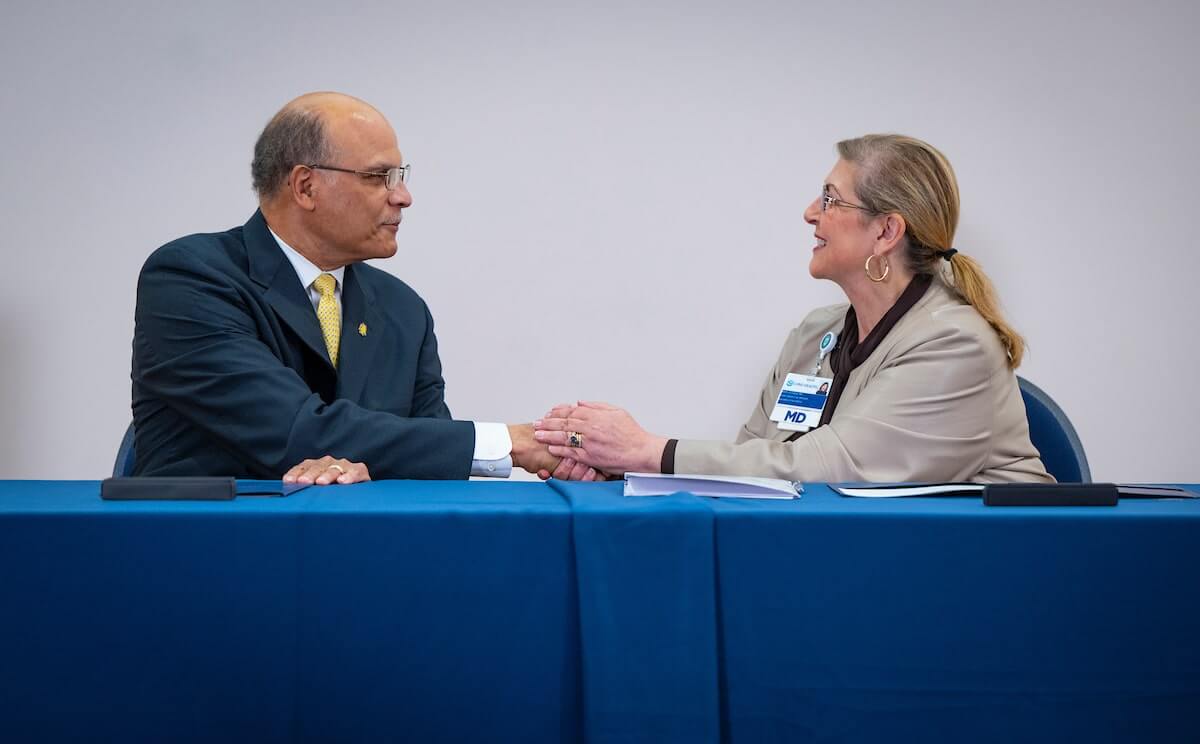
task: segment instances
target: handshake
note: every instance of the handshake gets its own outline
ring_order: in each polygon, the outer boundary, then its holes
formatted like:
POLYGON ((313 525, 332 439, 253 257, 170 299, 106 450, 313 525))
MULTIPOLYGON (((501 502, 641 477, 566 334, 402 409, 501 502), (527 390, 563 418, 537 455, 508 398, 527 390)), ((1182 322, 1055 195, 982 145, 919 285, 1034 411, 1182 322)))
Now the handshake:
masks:
POLYGON ((667 439, 646 432, 626 410, 605 403, 581 401, 575 404, 563 404, 556 406, 543 417, 531 424, 508 426, 513 442, 513 463, 544 479, 553 477, 565 480, 602 480, 628 472, 658 472, 667 439))
MULTIPOLYGON (((509 424, 508 429, 512 443, 513 464, 545 479, 553 477, 565 480, 595 481, 621 475, 627 472, 659 472, 668 438, 647 433, 626 410, 605 403, 582 402, 557 405, 542 418, 530 424, 509 424)), ((371 480, 367 464, 326 456, 315 459, 307 459, 287 471, 282 478, 285 483, 346 484, 371 480)))

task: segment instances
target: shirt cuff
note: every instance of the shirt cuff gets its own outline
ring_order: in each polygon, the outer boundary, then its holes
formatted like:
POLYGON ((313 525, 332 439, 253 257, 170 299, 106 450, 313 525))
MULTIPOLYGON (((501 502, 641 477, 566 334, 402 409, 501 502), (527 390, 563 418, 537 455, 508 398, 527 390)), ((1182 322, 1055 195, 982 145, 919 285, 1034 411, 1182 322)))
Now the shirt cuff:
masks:
POLYGON ((512 472, 512 444, 507 425, 501 423, 473 422, 475 433, 475 443, 470 475, 475 476, 507 478, 512 472))

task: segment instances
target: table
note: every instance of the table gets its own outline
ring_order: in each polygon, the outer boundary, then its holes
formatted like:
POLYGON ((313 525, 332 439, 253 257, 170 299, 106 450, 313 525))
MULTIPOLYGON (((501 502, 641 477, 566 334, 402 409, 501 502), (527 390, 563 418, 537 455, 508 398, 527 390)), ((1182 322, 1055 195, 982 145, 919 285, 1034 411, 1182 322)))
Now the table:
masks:
POLYGON ((97 483, 11 482, 0 485, 0 591, 5 607, 0 623, 4 673, 0 675, 0 737, 7 741, 363 741, 385 739, 416 741, 551 741, 579 739, 581 697, 570 509, 555 492, 538 483, 374 483, 330 489, 309 489, 284 498, 241 497, 231 502, 102 502, 97 483))
POLYGON ((882 502, 841 498, 824 487, 811 489, 804 513, 776 504, 716 503, 727 731, 737 741, 1200 741, 1200 584, 1195 575, 1200 537, 1200 503, 1172 501, 1126 501, 1114 508, 994 508, 972 499, 925 499, 882 502))
POLYGON ((95 482, 0 482, 0 626, 5 674, 0 675, 0 729, 7 739, 215 740, 607 741, 1200 740, 1200 584, 1192 574, 1200 541, 1200 503, 1128 500, 1112 508, 989 508, 972 499, 849 500, 815 484, 798 501, 711 500, 684 494, 652 499, 625 499, 618 484, 396 482, 308 489, 285 499, 242 497, 232 502, 101 502, 95 482))

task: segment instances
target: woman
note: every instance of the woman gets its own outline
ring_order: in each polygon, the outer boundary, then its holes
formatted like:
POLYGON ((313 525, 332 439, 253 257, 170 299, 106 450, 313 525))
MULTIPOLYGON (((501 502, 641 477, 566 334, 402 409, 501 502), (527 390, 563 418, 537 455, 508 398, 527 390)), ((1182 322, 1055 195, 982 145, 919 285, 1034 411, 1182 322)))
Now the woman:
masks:
POLYGON ((535 425, 537 438, 563 459, 553 476, 593 479, 598 471, 617 473, 636 471, 752 475, 813 482, 1052 481, 1030 441, 1025 411, 1014 372, 1023 355, 1024 341, 1001 316, 992 284, 974 260, 952 248, 959 212, 958 186, 949 162, 937 149, 917 139, 896 135, 869 135, 838 143, 839 160, 827 178, 821 195, 804 211, 817 239, 808 268, 813 277, 837 282, 850 302, 813 311, 789 336, 751 414, 733 443, 670 439, 645 432, 626 411, 604 404, 582 402, 575 406, 559 406, 535 425), (828 396, 805 396, 823 383, 829 383, 828 396))

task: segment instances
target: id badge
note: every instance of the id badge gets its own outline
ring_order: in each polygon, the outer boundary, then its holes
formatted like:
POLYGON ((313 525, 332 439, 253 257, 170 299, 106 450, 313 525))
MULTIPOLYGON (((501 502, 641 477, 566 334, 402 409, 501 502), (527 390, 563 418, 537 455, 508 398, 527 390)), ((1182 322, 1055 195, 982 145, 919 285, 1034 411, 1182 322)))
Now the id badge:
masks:
POLYGON ((817 426, 828 398, 828 393, 832 383, 832 378, 828 378, 794 373, 789 373, 782 386, 775 406, 769 418, 777 423, 779 430, 806 431, 817 426))

